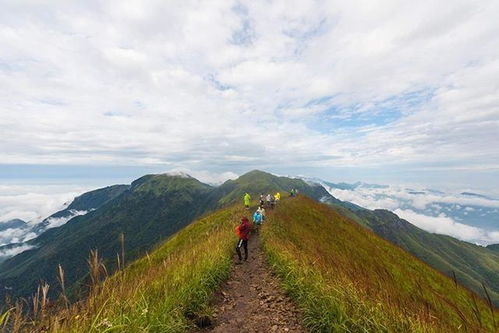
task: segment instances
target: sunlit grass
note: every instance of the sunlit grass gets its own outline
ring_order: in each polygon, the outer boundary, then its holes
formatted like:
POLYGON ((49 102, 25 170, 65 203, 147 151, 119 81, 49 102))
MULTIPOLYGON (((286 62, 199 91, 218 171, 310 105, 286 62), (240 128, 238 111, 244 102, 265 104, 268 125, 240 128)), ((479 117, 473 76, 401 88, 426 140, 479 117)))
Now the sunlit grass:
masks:
MULTIPOLYGON (((25 323, 24 330, 28 331, 32 328, 46 327, 52 332, 183 332, 193 327, 195 321, 210 315, 209 300, 222 281, 228 278, 235 239, 234 228, 241 216, 241 208, 232 207, 217 212, 193 223, 172 237, 155 251, 101 282, 95 284, 88 298, 65 309, 62 309, 31 325, 25 323)), ((88 263, 98 262, 94 252, 88 263)), ((94 271, 92 279, 97 279, 98 274, 94 271)))
POLYGON ((284 200, 262 229, 263 244, 273 269, 282 280, 285 289, 303 310, 305 325, 313 331, 332 332, 371 332, 375 331, 402 332, 437 332, 476 331, 495 332, 492 311, 483 300, 477 298, 467 290, 407 253, 328 207, 304 197, 284 200))

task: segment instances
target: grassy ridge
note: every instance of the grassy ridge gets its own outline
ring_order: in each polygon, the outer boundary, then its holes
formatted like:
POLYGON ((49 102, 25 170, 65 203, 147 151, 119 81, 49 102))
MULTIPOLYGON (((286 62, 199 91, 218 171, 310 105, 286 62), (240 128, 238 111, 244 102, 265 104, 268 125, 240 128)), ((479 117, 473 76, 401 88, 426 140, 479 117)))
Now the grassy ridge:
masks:
POLYGON ((136 261, 128 267, 110 277, 96 287, 87 300, 38 322, 38 327, 48 326, 52 332, 181 332, 192 326, 192 320, 203 317, 209 311, 208 303, 213 291, 229 276, 233 247, 235 239, 234 229, 242 213, 241 208, 232 207, 214 213, 195 222, 179 232, 149 255, 136 261))
POLYGON ((495 331, 492 312, 486 303, 450 279, 439 273, 406 252, 379 237, 327 206, 303 197, 283 201, 262 230, 263 243, 271 265, 281 278, 285 288, 304 311, 306 325, 314 331, 330 332, 335 331, 357 332, 376 331, 403 332, 418 332, 495 331))
POLYGON ((450 277, 454 277, 461 283, 481 296, 486 297, 482 284, 483 282, 488 288, 489 296, 494 304, 499 308, 499 254, 487 248, 455 239, 449 236, 430 233, 419 228, 400 218, 393 213, 386 210, 362 210, 355 213, 362 222, 377 234, 413 254, 434 268, 450 277))

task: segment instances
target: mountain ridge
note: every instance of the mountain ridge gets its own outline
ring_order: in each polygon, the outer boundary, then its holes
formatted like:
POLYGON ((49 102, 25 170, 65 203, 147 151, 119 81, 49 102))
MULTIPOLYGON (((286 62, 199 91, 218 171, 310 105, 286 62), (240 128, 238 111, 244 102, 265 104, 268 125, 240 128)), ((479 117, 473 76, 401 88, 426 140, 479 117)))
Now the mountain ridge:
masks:
MULTIPOLYGON (((205 184, 190 176, 165 174, 153 175, 146 175, 135 180, 129 185, 119 185, 119 194, 104 202, 98 209, 72 219, 61 227, 50 229, 28 243, 34 247, 0 264, 0 296, 5 287, 18 286, 19 294, 26 296, 35 289, 41 278, 55 284, 55 267, 60 263, 67 270, 68 286, 75 285, 75 290, 86 283, 86 259, 90 250, 95 248, 99 250, 110 270, 114 270, 116 254, 121 252, 119 238, 121 233, 125 233, 125 249, 127 261, 140 257, 199 217, 234 203, 242 203, 242 197, 245 192, 251 192, 254 204, 260 193, 274 193, 281 190, 283 196, 293 188, 315 200, 326 203, 344 215, 408 251, 449 276, 454 272, 458 279, 483 296, 483 292, 478 288, 479 282, 495 283, 497 276, 494 272, 485 270, 477 275, 477 269, 469 266, 477 262, 473 255, 483 256, 483 253, 467 247, 462 258, 455 258, 432 247, 428 239, 444 244, 456 246, 460 249, 465 245, 454 244, 454 240, 435 236, 413 226, 409 223, 382 211, 371 211, 351 203, 338 200, 319 184, 310 184, 299 178, 280 177, 258 170, 254 170, 234 180, 229 180, 216 187, 205 184), (417 252, 420 246, 415 247, 414 235, 427 251, 426 257, 417 252), (410 230, 404 235, 405 242, 394 236, 401 231, 410 230), (37 272, 36 278, 27 276, 26 271, 37 272)), ((494 288, 492 292, 494 303, 499 299, 494 288)), ((495 257, 495 251, 488 249, 487 256, 495 257)))
MULTIPOLYGON (((272 272, 278 277, 280 284, 301 310, 304 326, 311 331, 329 332, 333 331, 452 332, 462 329, 469 331, 493 331, 495 326, 492 316, 497 314, 497 310, 489 310, 486 303, 469 291, 408 253, 345 216, 335 208, 303 195, 293 198, 284 197, 274 211, 270 210, 260 233, 264 251, 272 272)), ((222 283, 235 284, 243 281, 228 281, 231 270, 237 270, 232 259, 235 238, 234 229, 242 215, 248 214, 242 205, 237 203, 208 214, 189 224, 149 253, 92 288, 90 296, 79 303, 66 307, 61 304, 60 310, 35 322, 38 327, 49 327, 55 332, 80 332, 104 330, 167 332, 199 331, 212 323, 216 316, 211 306, 213 297, 222 283)), ((255 291, 255 297, 261 298, 260 304, 263 310, 277 301, 255 291)), ((274 331, 285 328, 287 323, 276 322, 269 326, 274 331)), ((258 313, 250 318, 231 318, 231 320, 258 320, 258 313)), ((231 302, 238 307, 239 297, 231 302)), ((220 311, 232 311, 221 306, 220 311)), ((251 284, 250 292, 257 290, 251 284)))

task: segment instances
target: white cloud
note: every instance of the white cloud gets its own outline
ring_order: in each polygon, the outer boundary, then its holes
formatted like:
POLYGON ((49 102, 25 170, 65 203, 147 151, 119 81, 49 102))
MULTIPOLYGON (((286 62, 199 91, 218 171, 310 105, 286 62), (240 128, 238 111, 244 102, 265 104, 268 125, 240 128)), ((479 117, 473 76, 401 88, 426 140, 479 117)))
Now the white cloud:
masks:
POLYGON ((14 228, 10 228, 0 232, 0 246, 1 246, 14 243, 22 243, 27 241, 36 237, 36 234, 33 233, 26 229, 14 228))
POLYGON ((461 223, 455 221, 443 213, 436 217, 419 214, 411 210, 396 209, 394 212, 395 214, 420 228, 433 233, 449 235, 462 240, 479 243, 484 245, 489 244, 499 243, 499 231, 488 231, 461 223))
POLYGON ((53 6, 37 2, 5 1, 0 14, 0 110, 0 147, 3 163, 162 165, 203 171, 203 165, 274 166, 292 164, 296 166, 379 166, 406 162, 420 167, 484 171, 499 169, 498 142, 499 110, 499 39, 496 0, 474 2, 461 1, 377 2, 353 1, 275 1, 271 3, 255 1, 211 1, 205 4, 194 1, 128 1, 111 4, 93 1, 63 2, 53 6), (394 109, 395 119, 387 120, 394 109))
MULTIPOLYGON (((22 243, 37 236, 30 231, 32 226, 37 224, 50 215, 62 209, 68 204, 77 196, 88 190, 87 186, 75 185, 56 185, 52 184, 34 185, 0 185, 0 223, 13 219, 20 218, 28 223, 27 228, 10 228, 6 230, 0 231, 0 246, 12 243, 22 243)), ((67 222, 60 219, 56 219, 51 222, 51 227, 67 222)), ((75 211, 78 214, 83 213, 75 211)))
POLYGON ((22 244, 22 245, 6 249, 0 250, 0 259, 6 259, 6 258, 14 256, 27 250, 34 248, 35 247, 30 245, 24 244, 22 244))
POLYGON ((88 211, 70 210, 70 215, 69 215, 65 217, 57 217, 59 218, 52 217, 47 219, 48 224, 46 228, 47 229, 58 227, 64 224, 71 219, 77 216, 79 216, 84 215, 88 213, 88 211))
POLYGON ((89 189, 85 186, 77 185, 0 185, 0 222, 18 218, 23 220, 33 225, 39 222, 53 213, 64 208, 64 204, 68 204, 78 195, 89 189))
POLYGON ((219 185, 226 181, 230 179, 234 179, 238 178, 238 175, 232 172, 212 172, 205 170, 192 170, 184 168, 176 168, 166 173, 172 175, 178 175, 186 177, 187 176, 191 176, 197 179, 202 182, 209 184, 215 185, 219 185))

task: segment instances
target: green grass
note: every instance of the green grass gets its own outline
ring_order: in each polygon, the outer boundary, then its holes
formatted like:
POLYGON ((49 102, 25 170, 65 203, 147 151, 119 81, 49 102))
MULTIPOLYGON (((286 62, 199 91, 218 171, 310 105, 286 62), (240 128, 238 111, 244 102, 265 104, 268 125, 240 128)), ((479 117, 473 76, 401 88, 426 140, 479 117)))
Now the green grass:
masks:
POLYGON ((330 207, 304 197, 285 200, 271 216, 262 231, 262 242, 272 268, 282 280, 284 288, 302 309, 306 326, 315 332, 448 332, 469 331, 495 332, 492 311, 484 301, 411 255, 367 230, 330 207))
POLYGON ((233 231, 243 213, 241 208, 232 207, 217 212, 198 220, 176 234, 149 255, 136 261, 124 270, 115 274, 96 287, 85 301, 75 304, 68 310, 60 311, 37 323, 38 328, 45 325, 53 332, 183 332, 193 327, 193 321, 209 315, 209 301, 214 291, 219 287, 220 283, 228 278, 232 262, 231 258, 236 237, 233 231))
POLYGON ((488 293, 493 303, 499 308, 499 254, 487 248, 455 239, 449 236, 430 233, 418 228, 406 221, 401 219, 393 213, 385 210, 377 210, 373 211, 363 210, 354 213, 363 223, 377 234, 413 254, 434 268, 452 278, 455 276, 458 281, 481 296, 486 297, 482 284, 488 286, 488 293))

